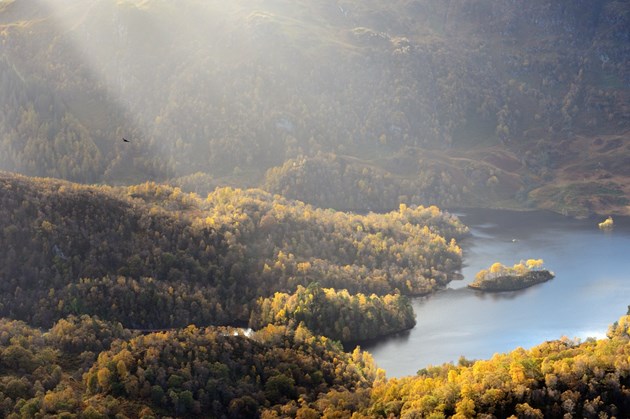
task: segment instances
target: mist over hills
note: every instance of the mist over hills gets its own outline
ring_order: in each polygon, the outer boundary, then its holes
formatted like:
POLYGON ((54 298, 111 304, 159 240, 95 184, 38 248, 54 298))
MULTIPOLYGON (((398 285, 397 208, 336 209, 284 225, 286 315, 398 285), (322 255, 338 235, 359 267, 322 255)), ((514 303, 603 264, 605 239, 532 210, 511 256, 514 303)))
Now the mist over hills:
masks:
MULTIPOLYGON (((30 175, 59 177, 80 182, 132 183, 204 174, 216 183, 258 187, 263 173, 292 159, 316 157, 319 153, 331 153, 389 173, 388 187, 400 189, 400 182, 425 176, 433 179, 399 195, 430 197, 425 204, 472 205, 490 201, 496 206, 539 206, 577 215, 599 210, 627 213, 627 140, 630 111, 628 107, 630 6, 624 1, 532 1, 524 5, 506 1, 307 1, 203 2, 125 1, 55 2, 25 0, 0 3, 0 33, 3 48, 0 57, 0 168, 30 175), (417 157, 404 173, 394 173, 380 160, 408 154, 411 149, 417 157), (455 187, 442 178, 459 179, 475 170, 478 180, 472 185, 454 181, 455 187), (430 150, 436 167, 428 168, 422 164, 430 150), (119 143, 122 136, 133 139, 130 144, 119 143)), ((384 205, 394 208, 401 199, 397 195, 384 205)))
POLYGON ((463 269, 461 242, 469 231, 456 217, 431 205, 548 209, 579 217, 596 212, 630 215, 630 106, 630 1, 545 0, 246 0, 0 0, 0 316, 0 417, 314 417, 618 417, 630 409, 630 314, 611 325, 607 339, 571 341, 565 338, 483 360, 423 368, 415 376, 388 380, 366 351, 345 352, 340 342, 383 337, 413 327, 417 320, 409 298, 443 290, 463 269))

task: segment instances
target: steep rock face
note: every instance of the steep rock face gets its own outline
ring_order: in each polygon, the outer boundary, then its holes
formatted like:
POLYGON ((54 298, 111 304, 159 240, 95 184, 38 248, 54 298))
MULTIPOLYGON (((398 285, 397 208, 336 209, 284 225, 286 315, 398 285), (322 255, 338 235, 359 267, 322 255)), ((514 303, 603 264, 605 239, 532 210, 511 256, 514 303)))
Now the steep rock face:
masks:
POLYGON ((526 288, 552 279, 555 275, 551 272, 547 270, 541 270, 539 271, 531 271, 523 275, 505 275, 474 282, 468 285, 469 287, 477 290, 491 292, 514 291, 526 288))

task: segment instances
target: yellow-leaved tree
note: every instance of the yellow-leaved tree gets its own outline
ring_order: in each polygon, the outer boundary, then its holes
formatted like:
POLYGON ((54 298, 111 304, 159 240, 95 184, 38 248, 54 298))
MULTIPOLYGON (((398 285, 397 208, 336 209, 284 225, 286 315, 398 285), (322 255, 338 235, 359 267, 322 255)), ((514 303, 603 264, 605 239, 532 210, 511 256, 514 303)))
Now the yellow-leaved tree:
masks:
POLYGON ((540 269, 542 266, 544 262, 543 259, 528 259, 526 263, 527 268, 531 270, 540 269))

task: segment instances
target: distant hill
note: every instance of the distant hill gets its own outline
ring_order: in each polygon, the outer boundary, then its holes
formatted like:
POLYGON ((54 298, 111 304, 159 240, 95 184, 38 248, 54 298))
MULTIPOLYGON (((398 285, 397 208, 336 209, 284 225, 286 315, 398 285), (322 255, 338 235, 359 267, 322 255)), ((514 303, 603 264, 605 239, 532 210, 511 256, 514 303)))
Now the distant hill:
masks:
MULTIPOLYGON (((313 159, 321 153, 351 158, 358 166, 391 174, 384 187, 404 192, 383 204, 362 193, 363 208, 385 205, 393 208, 407 196, 418 196, 422 204, 477 205, 548 208, 565 214, 582 215, 595 211, 627 214, 630 182, 626 161, 630 149, 629 3, 609 0, 595 2, 538 0, 526 2, 475 0, 434 2, 430 0, 358 1, 187 1, 181 4, 162 1, 61 0, 52 7, 47 2, 6 0, 0 3, 0 168, 32 175, 58 177, 81 182, 136 183, 149 180, 185 179, 192 189, 190 174, 203 173, 219 185, 260 186, 264 172, 294 159, 313 159), (389 163, 414 149, 406 176, 435 179, 406 186, 389 163)), ((331 202, 333 207, 345 207, 345 195, 337 194, 331 202)), ((316 174, 305 173, 310 183, 317 182, 316 174)), ((299 196, 299 187, 286 192, 299 196)))

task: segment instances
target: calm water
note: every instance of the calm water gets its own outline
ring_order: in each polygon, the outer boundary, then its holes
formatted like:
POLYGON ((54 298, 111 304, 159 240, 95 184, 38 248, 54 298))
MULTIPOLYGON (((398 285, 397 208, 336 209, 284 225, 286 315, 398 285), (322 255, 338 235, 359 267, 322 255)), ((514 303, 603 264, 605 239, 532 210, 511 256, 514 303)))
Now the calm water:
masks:
POLYGON ((529 348, 545 341, 563 336, 584 338, 589 337, 604 337, 608 326, 626 313, 630 300, 630 220, 616 217, 614 231, 604 232, 598 229, 597 222, 604 219, 576 220, 545 212, 524 213, 492 210, 467 210, 458 214, 471 229, 473 237, 461 243, 464 250, 464 280, 451 282, 449 289, 427 298, 418 298, 413 302, 418 324, 411 331, 363 346, 372 353, 379 367, 384 368, 389 377, 409 375, 430 364, 435 365, 457 360, 462 355, 469 359, 487 358, 498 352, 507 352, 519 346, 529 348), (484 294, 466 288, 477 272, 497 261, 510 266, 522 259, 543 258, 546 268, 555 272, 556 276, 553 280, 521 291, 497 294, 484 294))

